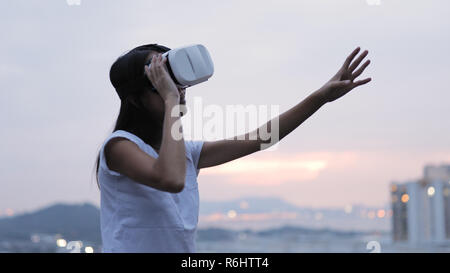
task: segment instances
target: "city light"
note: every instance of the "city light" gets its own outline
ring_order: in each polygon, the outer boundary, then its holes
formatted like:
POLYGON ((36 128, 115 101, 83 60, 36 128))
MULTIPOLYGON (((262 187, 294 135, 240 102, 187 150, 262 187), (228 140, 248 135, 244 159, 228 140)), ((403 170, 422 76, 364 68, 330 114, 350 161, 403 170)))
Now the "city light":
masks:
POLYGON ((430 186, 427 191, 428 196, 432 197, 435 193, 435 188, 431 186, 430 186))
POLYGON ((397 190, 397 185, 393 184, 391 187, 391 191, 394 192, 398 191, 397 190))
POLYGON ((450 189, 449 188, 445 188, 443 192, 444 196, 446 196, 446 197, 450 195, 450 189))
POLYGON ((229 210, 227 214, 228 217, 230 218, 234 218, 238 215, 237 214, 235 210, 229 210))
POLYGON ((378 209, 377 216, 379 218, 384 218, 386 214, 386 213, 384 209, 380 209, 379 211, 378 209))
POLYGON ((90 246, 86 246, 84 250, 86 254, 87 253, 93 253, 94 251, 93 247, 90 246))
POLYGON ((59 238, 61 239, 57 239, 56 244, 58 247, 66 247, 67 245, 67 243, 65 239, 59 238))
POLYGON ((392 202, 394 203, 398 201, 398 197, 395 195, 393 196, 392 197, 392 202))
POLYGON ((410 199, 408 194, 403 194, 401 198, 401 200, 403 203, 407 203, 409 200, 410 199))

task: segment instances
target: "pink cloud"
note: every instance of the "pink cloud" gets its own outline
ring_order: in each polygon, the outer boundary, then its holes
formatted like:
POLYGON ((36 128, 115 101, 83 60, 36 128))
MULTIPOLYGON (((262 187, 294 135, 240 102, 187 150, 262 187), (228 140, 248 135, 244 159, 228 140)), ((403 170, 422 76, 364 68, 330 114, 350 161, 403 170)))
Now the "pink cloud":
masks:
POLYGON ((202 176, 214 178, 215 176, 226 177, 230 183, 258 185, 278 185, 290 181, 311 181, 317 178, 322 171, 328 168, 332 168, 337 169, 350 167, 356 163, 358 159, 358 154, 354 152, 324 152, 304 153, 292 155, 285 155, 273 152, 237 160, 215 167, 202 170, 202 176))
POLYGON ((350 204, 363 204, 371 206, 383 206, 388 204, 389 192, 389 184, 393 181, 402 181, 420 178, 425 164, 437 164, 450 163, 450 151, 443 150, 438 152, 433 152, 404 149, 391 150, 373 149, 374 150, 344 151, 324 151, 307 153, 285 154, 278 152, 268 152, 249 156, 217 167, 202 169, 198 178, 202 199, 207 200, 224 200, 247 196, 277 196, 300 206, 327 207, 338 207, 342 208, 350 204), (264 167, 254 167, 259 164, 264 167))

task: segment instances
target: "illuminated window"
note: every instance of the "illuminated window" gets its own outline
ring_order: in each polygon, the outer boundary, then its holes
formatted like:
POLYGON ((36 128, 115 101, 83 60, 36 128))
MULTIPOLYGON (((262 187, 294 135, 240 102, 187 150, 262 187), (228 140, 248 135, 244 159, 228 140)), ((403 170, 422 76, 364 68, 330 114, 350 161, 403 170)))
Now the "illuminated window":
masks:
POLYGON ((401 200, 403 203, 407 203, 408 202, 410 198, 408 194, 403 194, 401 198, 401 200))
POLYGON ((384 218, 386 214, 385 210, 381 209, 379 211, 378 209, 377 216, 379 218, 384 218))

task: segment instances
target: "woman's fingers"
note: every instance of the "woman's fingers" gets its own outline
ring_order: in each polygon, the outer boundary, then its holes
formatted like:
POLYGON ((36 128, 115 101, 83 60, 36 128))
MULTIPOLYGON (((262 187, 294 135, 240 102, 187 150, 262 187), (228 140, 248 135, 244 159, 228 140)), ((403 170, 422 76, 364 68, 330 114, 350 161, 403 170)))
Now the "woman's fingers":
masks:
POLYGON ((371 81, 371 78, 367 78, 363 80, 361 80, 354 82, 354 87, 355 87, 366 84, 367 83, 371 81))
POLYGON ((350 68, 348 68, 350 72, 353 72, 359 65, 364 58, 368 55, 368 51, 366 50, 348 67, 350 68))
POLYGON ((158 57, 158 75, 163 75, 166 69, 165 67, 166 57, 163 57, 162 54, 159 54, 158 57))
POLYGON ((348 68, 351 62, 358 53, 360 51, 360 47, 357 47, 346 59, 343 65, 344 70, 345 69, 349 69, 348 68))
POLYGON ((158 55, 158 63, 159 69, 161 67, 162 55, 160 52, 158 55))
POLYGON ((151 75, 152 74, 154 74, 156 66, 157 66, 155 56, 154 54, 152 57, 150 68, 151 75))
POLYGON ((156 78, 159 78, 161 74, 161 54, 157 54, 155 55, 154 56, 154 60, 152 60, 152 62, 154 61, 154 73, 156 78))
POLYGON ((150 70, 148 66, 146 65, 145 64, 144 69, 145 73, 148 78, 150 78, 150 70))
POLYGON ((370 63, 370 60, 367 60, 361 67, 352 74, 352 79, 355 79, 356 78, 363 73, 363 72, 370 63))

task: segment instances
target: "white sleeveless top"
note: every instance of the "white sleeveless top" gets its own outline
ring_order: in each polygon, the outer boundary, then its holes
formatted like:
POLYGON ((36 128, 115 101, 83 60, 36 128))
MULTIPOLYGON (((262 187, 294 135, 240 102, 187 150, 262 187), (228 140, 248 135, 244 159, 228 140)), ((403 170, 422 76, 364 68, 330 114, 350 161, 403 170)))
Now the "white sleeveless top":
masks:
POLYGON ((112 133, 104 142, 100 151, 100 162, 98 176, 101 192, 100 216, 101 220, 102 252, 195 252, 195 243, 199 211, 199 195, 197 177, 199 172, 197 166, 203 144, 203 141, 185 141, 186 149, 186 177, 184 190, 178 193, 172 193, 161 191, 151 187, 140 184, 117 172, 110 170, 105 162, 104 147, 108 141, 116 137, 123 137, 137 144, 139 148, 154 158, 158 157, 156 151, 149 145, 135 135, 123 130, 119 130, 112 133))

